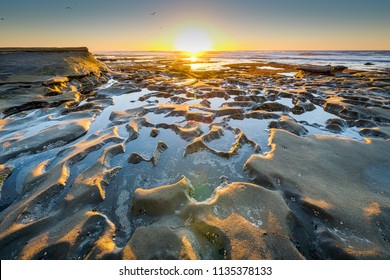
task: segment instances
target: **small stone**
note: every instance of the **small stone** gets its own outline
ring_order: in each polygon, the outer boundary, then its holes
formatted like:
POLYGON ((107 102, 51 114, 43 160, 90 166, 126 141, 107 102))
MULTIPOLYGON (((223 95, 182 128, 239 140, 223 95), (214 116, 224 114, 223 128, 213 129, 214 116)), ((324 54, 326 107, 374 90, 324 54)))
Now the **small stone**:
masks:
POLYGON ((132 153, 128 159, 128 162, 133 164, 137 164, 145 160, 140 156, 140 155, 136 153, 132 153))
POLYGON ((204 99, 199 103, 205 107, 210 107, 211 106, 211 102, 206 99, 204 99))
POLYGON ((228 177, 223 175, 219 178, 222 185, 223 184, 228 184, 230 182, 228 177))
POLYGON ((156 128, 153 128, 150 132, 150 136, 154 138, 157 137, 160 131, 156 128))

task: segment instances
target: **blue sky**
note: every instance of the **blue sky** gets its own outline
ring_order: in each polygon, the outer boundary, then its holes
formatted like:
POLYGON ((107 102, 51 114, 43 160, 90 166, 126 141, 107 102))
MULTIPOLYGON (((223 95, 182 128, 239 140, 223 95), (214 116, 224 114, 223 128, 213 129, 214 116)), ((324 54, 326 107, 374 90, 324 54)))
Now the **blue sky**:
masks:
POLYGON ((20 0, 7 1, 3 0, 0 4, 0 40, 0 46, 86 46, 94 50, 145 50, 170 49, 177 33, 186 26, 199 26, 209 33, 217 49, 354 49, 390 49, 390 1, 379 0, 363 1, 335 0, 321 1, 298 0, 294 1, 280 0, 240 0, 212 0, 204 1, 168 0, 160 1, 150 0, 136 1, 114 0, 109 1, 91 0, 76 1, 72 0, 61 0, 57 1, 41 0, 32 1, 20 0))

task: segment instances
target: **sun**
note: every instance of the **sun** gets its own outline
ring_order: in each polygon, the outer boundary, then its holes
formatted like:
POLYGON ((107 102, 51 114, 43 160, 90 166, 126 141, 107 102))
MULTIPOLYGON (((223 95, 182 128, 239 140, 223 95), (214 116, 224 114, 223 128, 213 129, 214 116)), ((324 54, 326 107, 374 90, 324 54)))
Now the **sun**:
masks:
POLYGON ((190 55, 195 56, 203 51, 207 51, 212 49, 212 41, 209 36, 207 32, 200 28, 196 27, 189 27, 182 30, 178 35, 175 40, 174 46, 176 50, 181 51, 188 52, 190 55))

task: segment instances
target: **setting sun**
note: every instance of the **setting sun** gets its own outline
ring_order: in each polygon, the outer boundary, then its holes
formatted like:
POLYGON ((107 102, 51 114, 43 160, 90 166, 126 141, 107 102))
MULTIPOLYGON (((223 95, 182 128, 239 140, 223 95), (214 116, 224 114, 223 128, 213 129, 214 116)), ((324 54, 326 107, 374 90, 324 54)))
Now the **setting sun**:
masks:
POLYGON ((200 28, 196 27, 191 27, 185 29, 180 32, 176 38, 175 43, 175 49, 180 51, 184 51, 194 55, 200 52, 210 50, 212 49, 212 42, 207 32, 200 28))

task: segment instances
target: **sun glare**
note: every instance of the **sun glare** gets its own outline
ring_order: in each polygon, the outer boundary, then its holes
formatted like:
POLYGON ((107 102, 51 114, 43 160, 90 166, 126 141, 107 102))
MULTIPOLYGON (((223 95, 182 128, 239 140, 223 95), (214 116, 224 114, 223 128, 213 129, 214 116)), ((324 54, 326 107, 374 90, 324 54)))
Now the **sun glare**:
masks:
POLYGON ((195 27, 191 27, 185 29, 180 32, 176 38, 174 46, 176 50, 181 51, 188 52, 192 57, 196 57, 199 53, 203 51, 207 51, 212 49, 212 42, 208 34, 203 29, 195 27))

